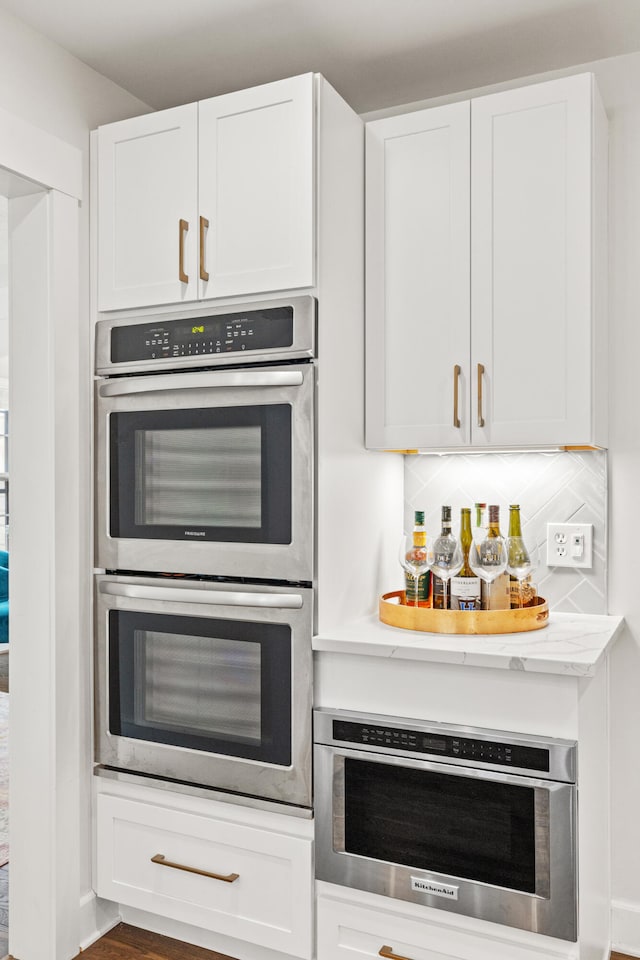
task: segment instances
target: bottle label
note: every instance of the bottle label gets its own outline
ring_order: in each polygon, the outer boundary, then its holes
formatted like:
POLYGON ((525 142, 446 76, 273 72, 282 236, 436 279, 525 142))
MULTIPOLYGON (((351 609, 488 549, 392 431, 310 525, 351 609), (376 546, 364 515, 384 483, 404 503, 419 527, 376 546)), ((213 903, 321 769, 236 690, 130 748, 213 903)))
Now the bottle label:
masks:
POLYGON ((439 577, 433 574, 432 601, 433 608, 440 609, 444 609, 444 589, 445 591, 444 581, 439 577))
POLYGON ((468 610, 477 610, 481 608, 481 583, 478 577, 454 577, 451 581, 451 600, 450 605, 451 609, 468 610))
POLYGON ((494 579, 492 583, 483 585, 483 595, 484 599, 483 608, 489 610, 503 610, 511 608, 511 588, 510 577, 508 573, 504 572, 494 579))
POLYGON ((405 576, 405 586, 406 600, 408 604, 418 602, 419 604, 428 602, 430 583, 430 572, 428 571, 419 576, 417 588, 417 598, 416 595, 416 578, 412 575, 407 573, 405 576))

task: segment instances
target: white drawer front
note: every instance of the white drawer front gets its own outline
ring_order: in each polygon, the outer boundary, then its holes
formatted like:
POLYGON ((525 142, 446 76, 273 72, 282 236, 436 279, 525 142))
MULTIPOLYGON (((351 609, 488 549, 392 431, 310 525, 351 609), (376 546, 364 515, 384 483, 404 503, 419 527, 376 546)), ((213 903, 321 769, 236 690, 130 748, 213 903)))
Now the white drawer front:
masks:
POLYGON ((403 960, 451 960, 458 955, 440 952, 427 946, 427 933, 420 923, 388 913, 382 913, 353 905, 320 898, 318 902, 318 945, 317 960, 367 960, 386 956, 397 957, 403 960))
MULTIPOLYGON (((451 960, 552 960, 567 960, 576 956, 573 943, 554 947, 560 942, 541 936, 535 946, 530 942, 522 945, 501 936, 501 927, 491 924, 483 934, 468 930, 456 928, 456 918, 451 919, 444 915, 441 923, 406 916, 394 910, 401 910, 400 901, 389 900, 389 909, 365 906, 360 903, 319 896, 317 917, 318 939, 317 960, 451 960), (491 936, 490 929, 495 929, 495 937, 491 936)), ((376 903, 383 898, 376 897, 376 903)))
POLYGON ((300 957, 309 959, 312 948, 312 841, 108 795, 99 795, 98 800, 97 862, 97 892, 99 896, 300 957), (237 879, 229 882, 153 862, 152 858, 159 854, 172 863, 224 876, 238 874, 237 879))

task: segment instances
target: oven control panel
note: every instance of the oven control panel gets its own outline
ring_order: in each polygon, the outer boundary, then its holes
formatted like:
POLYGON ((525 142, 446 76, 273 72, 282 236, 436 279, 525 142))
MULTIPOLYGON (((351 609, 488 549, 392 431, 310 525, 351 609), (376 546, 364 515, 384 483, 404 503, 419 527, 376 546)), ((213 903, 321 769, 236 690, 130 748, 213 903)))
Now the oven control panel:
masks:
POLYGON ((113 327, 111 331, 111 363, 127 363, 147 360, 191 358, 244 353, 291 347, 293 340, 293 306, 282 306, 179 320, 155 321, 151 323, 138 323, 113 327))
POLYGON ((549 772, 549 750, 486 739, 472 738, 427 731, 339 720, 333 720, 333 740, 372 748, 376 747, 455 760, 471 761, 544 772, 549 772))

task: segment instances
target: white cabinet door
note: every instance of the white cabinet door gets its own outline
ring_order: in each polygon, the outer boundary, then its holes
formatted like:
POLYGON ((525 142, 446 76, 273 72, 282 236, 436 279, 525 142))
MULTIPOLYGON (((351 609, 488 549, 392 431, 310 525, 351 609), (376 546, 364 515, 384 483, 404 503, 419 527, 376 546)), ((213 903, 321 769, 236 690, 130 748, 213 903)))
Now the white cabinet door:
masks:
POLYGON ((100 311, 193 300, 197 295, 197 253, 198 233, 197 210, 197 103, 103 126, 98 130, 98 306, 100 311))
POLYGON ((378 449, 447 447, 469 443, 469 328, 470 104, 463 102, 369 123, 366 129, 366 214, 367 236, 366 263, 367 377, 367 446, 378 449))
POLYGON ((206 298, 259 293, 312 286, 314 282, 314 79, 312 73, 203 101, 199 105, 199 124, 200 228, 204 243, 199 297, 206 298))
POLYGON ((472 174, 472 297, 473 445, 543 445, 591 443, 592 426, 591 370, 592 278, 592 77, 585 74, 482 97, 471 102, 472 174), (482 410, 477 400, 482 389, 482 410))

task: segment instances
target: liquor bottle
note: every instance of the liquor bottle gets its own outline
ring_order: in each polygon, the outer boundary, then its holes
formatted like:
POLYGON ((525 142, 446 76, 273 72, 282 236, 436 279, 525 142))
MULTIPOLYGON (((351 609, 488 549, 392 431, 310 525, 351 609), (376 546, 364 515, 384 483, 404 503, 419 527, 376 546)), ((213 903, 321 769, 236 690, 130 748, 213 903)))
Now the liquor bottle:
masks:
POLYGON ((481 610, 481 580, 471 569, 469 565, 469 554, 473 539, 471 525, 471 508, 461 508, 460 540, 463 556, 463 565, 459 573, 450 580, 450 608, 461 610, 481 610))
MULTIPOLYGON (((431 607, 431 574, 428 569, 417 578, 405 570, 405 591, 407 604, 415 604, 416 598, 418 607, 431 607), (416 578, 417 579, 417 599, 416 597, 416 578)), ((426 557, 426 532, 424 524, 424 511, 414 511, 414 527, 412 533, 413 546, 407 555, 407 560, 425 561, 426 557)))
MULTIPOLYGON (((532 599, 531 573, 520 582, 515 576, 510 575, 510 602, 511 608, 519 608, 524 605, 531 605, 532 599)), ((522 538, 520 511, 520 505, 510 505, 509 532, 509 538, 522 538)), ((518 547, 510 543, 509 554, 509 563, 518 562, 518 547)), ((526 553, 526 548, 522 543, 522 550, 526 553)))
MULTIPOLYGON (((445 609, 445 586, 443 580, 434 574, 432 577, 432 607, 439 609, 445 609)), ((443 505, 441 509, 441 536, 451 536, 451 506, 443 505)))
MULTIPOLYGON (((510 609, 511 605, 510 576, 505 570, 489 584, 483 582, 483 609, 492 610, 499 610, 510 609)), ((489 525, 487 537, 492 538, 501 537, 499 522, 499 505, 489 505, 489 525)))
POLYGON ((472 531, 473 540, 480 543, 487 535, 488 530, 487 519, 487 504, 478 502, 474 504, 474 519, 472 531))

